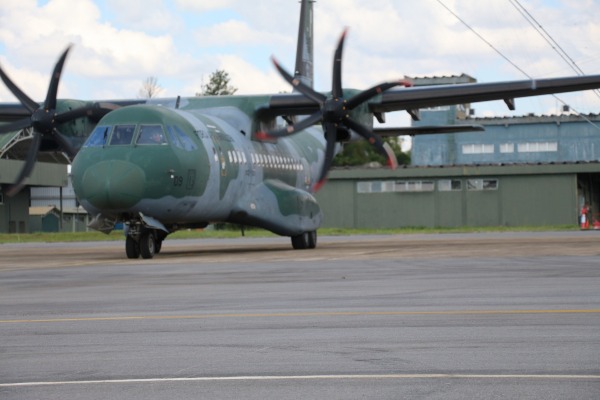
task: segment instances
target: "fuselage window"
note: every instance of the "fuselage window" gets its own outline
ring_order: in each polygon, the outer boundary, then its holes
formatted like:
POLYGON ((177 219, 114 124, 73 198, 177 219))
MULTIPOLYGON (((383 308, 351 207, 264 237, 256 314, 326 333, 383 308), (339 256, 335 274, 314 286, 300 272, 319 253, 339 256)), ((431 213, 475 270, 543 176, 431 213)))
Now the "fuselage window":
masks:
POLYGON ((166 145, 167 143, 163 130, 162 125, 141 125, 139 131, 139 135, 137 140, 137 144, 142 145, 166 145))
POLYGON ((114 128, 113 133, 110 140, 110 145, 130 145, 132 141, 135 129, 135 125, 116 125, 114 128))
POLYGON ((110 132, 110 126, 97 126, 94 130, 90 135, 88 139, 84 145, 84 147, 101 147, 105 145, 107 141, 108 136, 110 132))

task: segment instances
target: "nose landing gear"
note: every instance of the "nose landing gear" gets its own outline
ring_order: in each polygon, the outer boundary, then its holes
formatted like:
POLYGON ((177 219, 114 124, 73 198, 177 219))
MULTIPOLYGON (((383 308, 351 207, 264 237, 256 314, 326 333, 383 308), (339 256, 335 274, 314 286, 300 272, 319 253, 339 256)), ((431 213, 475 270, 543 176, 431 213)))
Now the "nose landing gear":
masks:
POLYGON ((126 235, 126 241, 125 246, 126 254, 129 259, 138 259, 140 256, 144 259, 150 259, 160 252, 162 246, 162 242, 167 235, 164 231, 157 229, 147 227, 138 222, 131 222, 127 224, 126 235))

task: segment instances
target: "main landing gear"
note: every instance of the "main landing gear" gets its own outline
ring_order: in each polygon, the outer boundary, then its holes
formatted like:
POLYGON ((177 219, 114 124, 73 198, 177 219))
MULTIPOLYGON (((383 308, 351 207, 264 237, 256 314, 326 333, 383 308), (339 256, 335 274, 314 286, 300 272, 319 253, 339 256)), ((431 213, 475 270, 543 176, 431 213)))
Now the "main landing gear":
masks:
POLYGON ((317 242, 317 231, 308 231, 310 232, 305 232, 299 235, 293 236, 291 238, 292 245, 294 249, 312 249, 316 248, 317 242))
POLYGON ((159 253, 162 246, 162 242, 166 236, 165 232, 155 229, 148 228, 138 225, 133 225, 127 230, 125 248, 127 257, 131 259, 138 259, 140 256, 145 259, 151 259, 154 255, 159 253))

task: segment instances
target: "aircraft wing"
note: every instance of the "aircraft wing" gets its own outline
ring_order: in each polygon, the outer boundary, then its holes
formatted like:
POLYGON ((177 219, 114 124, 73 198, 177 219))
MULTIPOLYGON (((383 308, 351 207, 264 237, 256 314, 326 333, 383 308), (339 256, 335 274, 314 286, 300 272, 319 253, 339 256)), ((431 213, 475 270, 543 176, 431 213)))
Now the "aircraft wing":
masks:
POLYGON ((22 119, 29 116, 30 114, 24 106, 19 103, 2 103, 0 106, 0 123, 5 122, 10 122, 22 119))
POLYGON ((383 128, 374 128, 373 132, 381 137, 411 136, 435 134, 443 134, 454 133, 471 132, 484 131, 485 129, 482 125, 472 124, 456 124, 454 125, 433 125, 423 126, 405 127, 383 128))
MULTIPOLYGON (((409 111, 423 108, 497 100, 504 100, 510 109, 514 109, 514 99, 516 98, 595 89, 600 89, 600 75, 583 76, 529 80, 463 84, 439 85, 412 87, 406 87, 398 89, 390 89, 368 102, 369 111, 377 113, 405 110, 409 111)), ((265 115, 289 115, 310 114, 319 110, 319 106, 312 100, 299 93, 292 94, 280 94, 272 96, 268 107, 259 111, 265 115)))
POLYGON ((446 85, 411 87, 387 91, 382 94, 379 101, 369 102, 369 109, 373 112, 382 112, 402 110, 412 110, 422 108, 496 100, 504 100, 510 109, 514 109, 514 98, 535 96, 567 92, 587 90, 600 88, 600 75, 583 76, 534 80, 509 81, 501 82, 446 85))

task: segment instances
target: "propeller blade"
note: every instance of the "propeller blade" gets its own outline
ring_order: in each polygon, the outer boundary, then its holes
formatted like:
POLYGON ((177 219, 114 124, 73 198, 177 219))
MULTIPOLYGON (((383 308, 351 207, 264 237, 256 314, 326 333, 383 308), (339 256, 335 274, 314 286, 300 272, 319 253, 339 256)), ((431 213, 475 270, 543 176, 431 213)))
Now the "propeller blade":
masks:
POLYGON ((62 134, 55 128, 54 128, 52 132, 52 137, 69 157, 72 161, 75 156, 77 152, 73 147, 70 141, 62 134))
POLYGON ((398 162, 395 154, 393 150, 390 145, 386 142, 383 143, 383 148, 387 155, 388 162, 388 166, 392 169, 397 169, 398 165, 398 162))
POLYGON ((31 122, 30 118, 26 118, 21 120, 6 124, 4 124, 0 125, 0 134, 5 134, 13 132, 16 132, 20 130, 31 126, 31 122))
POLYGON ((397 168, 398 163, 396 157, 394 153, 389 146, 385 147, 384 143, 380 137, 372 132, 372 131, 363 125, 354 121, 349 118, 344 119, 344 124, 364 138, 372 145, 376 148, 377 151, 387 159, 389 166, 393 169, 397 168))
POLYGON ((335 123, 329 122, 325 122, 324 127, 326 142, 325 159, 321 171, 320 175, 317 182, 313 187, 313 192, 317 192, 323 186, 326 181, 328 172, 331 166, 334 157, 337 133, 337 127, 335 123))
POLYGON ((25 163, 17 179, 14 184, 10 186, 6 193, 10 197, 16 195, 25 185, 25 181, 30 175, 32 171, 36 161, 37 155, 39 151, 41 140, 41 134, 36 131, 33 135, 32 143, 29 149, 25 163))
POLYGON ((55 123, 63 123, 75 119, 82 117, 86 117, 90 118, 94 120, 100 120, 104 116, 110 112, 122 107, 116 104, 104 102, 97 102, 87 106, 78 108, 74 110, 70 110, 62 113, 55 116, 55 123))
POLYGON ((82 107, 72 110, 67 111, 56 115, 54 119, 56 123, 62 123, 66 122, 82 117, 87 116, 91 116, 98 108, 94 105, 82 107))
POLYGON ((275 138, 288 136, 305 129, 319 122, 322 118, 322 113, 323 112, 319 111, 302 120, 297 123, 274 131, 258 133, 257 136, 259 139, 264 140, 271 138, 275 138))
POLYGON ((15 85, 5 73, 0 66, 0 77, 5 84, 11 92, 30 113, 32 113, 39 108, 39 104, 34 101, 30 98, 20 89, 15 85))
POLYGON ((96 108, 92 114, 89 116, 98 120, 110 112, 120 108, 123 106, 117 104, 105 102, 98 102, 93 104, 96 108))
POLYGON ((323 104, 326 100, 326 96, 322 94, 317 92, 313 89, 299 80, 295 78, 284 69, 274 57, 272 57, 272 61, 277 70, 278 70, 284 79, 289 83, 296 89, 310 99, 319 104, 323 104))
POLYGON ((57 95, 58 87, 63 67, 67 56, 72 46, 68 46, 62 54, 55 66, 53 71, 44 105, 45 110, 52 110, 56 109, 57 95))
POLYGON ((354 96, 347 101, 347 108, 351 110, 363 103, 393 87, 398 86, 406 86, 404 87, 412 86, 411 82, 407 80, 398 80, 400 81, 382 83, 374 86, 369 89, 363 91, 354 96))
POLYGON ((347 27, 343 32, 339 40, 338 45, 334 54, 333 66, 332 83, 332 95, 334 99, 340 98, 343 96, 342 79, 341 77, 342 73, 342 57, 344 42, 348 31, 347 27))

